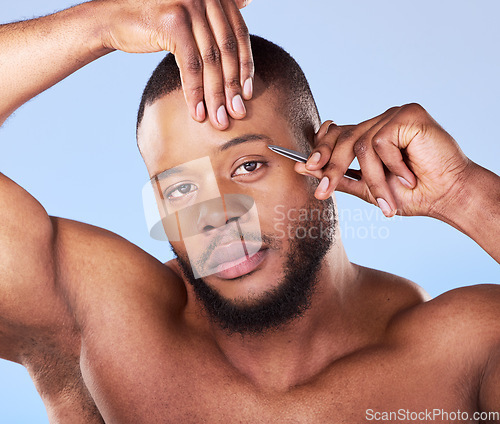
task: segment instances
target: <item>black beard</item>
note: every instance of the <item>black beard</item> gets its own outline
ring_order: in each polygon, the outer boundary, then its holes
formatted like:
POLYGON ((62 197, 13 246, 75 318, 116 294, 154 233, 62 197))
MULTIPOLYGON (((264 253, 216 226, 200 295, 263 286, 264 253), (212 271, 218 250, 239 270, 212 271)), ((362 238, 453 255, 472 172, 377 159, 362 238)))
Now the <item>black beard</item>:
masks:
MULTIPOLYGON (((295 231, 297 227, 308 230, 312 228, 328 228, 323 237, 314 238, 306 237, 301 238, 295 237, 291 239, 290 248, 286 259, 284 276, 278 286, 260 296, 256 299, 252 299, 251 304, 243 304, 239 302, 226 299, 206 283, 203 278, 195 278, 188 260, 180 255, 172 248, 177 257, 178 262, 185 276, 193 288, 198 300, 202 303, 210 319, 228 334, 254 335, 263 333, 270 330, 278 330, 293 320, 302 316, 311 307, 311 300, 317 284, 317 275, 320 269, 324 257, 332 245, 334 238, 335 220, 334 205, 332 199, 321 201, 314 198, 303 209, 321 211, 322 213, 311 214, 314 219, 307 221, 297 221, 292 234, 305 233, 295 231)), ((282 244, 275 238, 262 234, 262 241, 273 249, 282 244)))

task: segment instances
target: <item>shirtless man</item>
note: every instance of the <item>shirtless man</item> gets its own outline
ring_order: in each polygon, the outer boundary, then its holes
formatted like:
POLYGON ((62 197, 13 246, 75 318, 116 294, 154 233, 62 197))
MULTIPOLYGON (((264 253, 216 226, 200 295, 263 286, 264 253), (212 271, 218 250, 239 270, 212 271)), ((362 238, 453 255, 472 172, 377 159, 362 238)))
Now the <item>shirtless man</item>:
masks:
MULTIPOLYGON (((0 27, 0 122, 4 121, 17 107, 86 64, 115 49, 132 52, 175 51, 184 89, 180 87, 172 57, 165 59, 145 91, 139 116, 138 143, 151 177, 180 175, 181 166, 208 158, 220 195, 234 194, 251 197, 258 211, 262 244, 257 253, 235 266, 196 278, 185 242, 171 241, 178 258, 165 266, 121 237, 91 226, 49 216, 38 202, 4 175, 0 180, 0 290, 0 357, 23 364, 32 377, 53 423, 260 422, 354 423, 383 419, 383 412, 403 410, 397 422, 429 421, 426 414, 436 411, 435 422, 455 422, 457 410, 471 422, 480 422, 474 412, 500 412, 500 290, 494 284, 457 289, 430 300, 416 284, 402 278, 352 264, 347 259, 336 227, 335 204, 329 197, 335 189, 348 192, 380 206, 386 215, 425 215, 446 221, 474 239, 496 260, 500 261, 499 222, 500 178, 466 158, 453 140, 418 104, 395 108, 357 126, 339 127, 328 121, 321 126, 307 83, 284 53, 263 40, 252 38, 256 69, 255 79, 249 39, 238 9, 244 2, 204 0, 99 1, 87 3, 46 18, 0 27), (299 229, 289 211, 320 211, 302 224, 312 237, 296 238, 281 235, 275 225, 279 211, 285 211, 284 228, 299 229), (268 143, 310 153, 307 141, 313 146, 308 165, 297 164, 268 150, 268 143), (360 182, 342 177, 355 155, 361 164, 360 182)), ((209 239, 234 218, 211 209, 191 220, 194 234, 209 239)), ((199 189, 192 181, 172 181, 159 193, 195 208, 199 189)), ((491 415, 482 421, 500 422, 499 415, 491 415)))

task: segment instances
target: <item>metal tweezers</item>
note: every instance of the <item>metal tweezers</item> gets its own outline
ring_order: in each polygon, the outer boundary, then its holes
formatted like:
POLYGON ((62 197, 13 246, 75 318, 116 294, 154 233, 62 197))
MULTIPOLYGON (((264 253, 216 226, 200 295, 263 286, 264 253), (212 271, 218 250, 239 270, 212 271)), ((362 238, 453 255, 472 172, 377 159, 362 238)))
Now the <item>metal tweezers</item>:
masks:
MULTIPOLYGON (((299 152, 286 148, 274 145, 268 145, 269 149, 270 149, 274 152, 293 160, 298 161, 296 162, 306 163, 308 158, 307 156, 299 152)), ((357 171, 349 169, 345 172, 345 176, 358 182, 361 178, 360 171, 357 171)))

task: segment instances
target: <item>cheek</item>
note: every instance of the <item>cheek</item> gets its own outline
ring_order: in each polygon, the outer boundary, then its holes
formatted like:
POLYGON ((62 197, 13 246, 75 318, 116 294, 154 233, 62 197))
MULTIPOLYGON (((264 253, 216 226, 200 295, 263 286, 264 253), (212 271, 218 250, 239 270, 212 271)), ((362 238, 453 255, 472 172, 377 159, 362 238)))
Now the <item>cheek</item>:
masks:
POLYGON ((281 217, 283 211, 295 208, 300 208, 310 200, 314 192, 311 188, 311 184, 308 180, 309 177, 305 177, 294 172, 290 172, 281 176, 278 181, 271 185, 267 185, 264 189, 260 201, 258 201, 259 213, 263 218, 263 222, 275 220, 276 216, 281 217))
POLYGON ((293 227, 297 225, 298 215, 303 214, 306 206, 309 202, 310 196, 305 189, 299 190, 296 188, 286 193, 273 193, 267 199, 257 203, 259 212, 259 216, 262 233, 276 237, 285 245, 281 246, 286 249, 286 244, 289 238, 289 226, 293 227))
POLYGON ((279 184, 287 195, 294 194, 300 195, 299 197, 303 198, 311 192, 312 183, 317 180, 315 177, 302 175, 295 171, 295 166, 296 162, 288 161, 284 164, 280 165, 277 175, 279 179, 279 184))

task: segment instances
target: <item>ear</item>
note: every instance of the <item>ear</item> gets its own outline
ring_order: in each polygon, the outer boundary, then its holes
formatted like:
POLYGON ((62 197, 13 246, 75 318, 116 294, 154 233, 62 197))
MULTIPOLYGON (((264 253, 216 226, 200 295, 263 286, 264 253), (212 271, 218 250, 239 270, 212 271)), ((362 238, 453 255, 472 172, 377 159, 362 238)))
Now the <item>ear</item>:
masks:
POLYGON ((253 0, 235 0, 235 3, 239 9, 241 9, 249 5, 252 1, 253 0))

